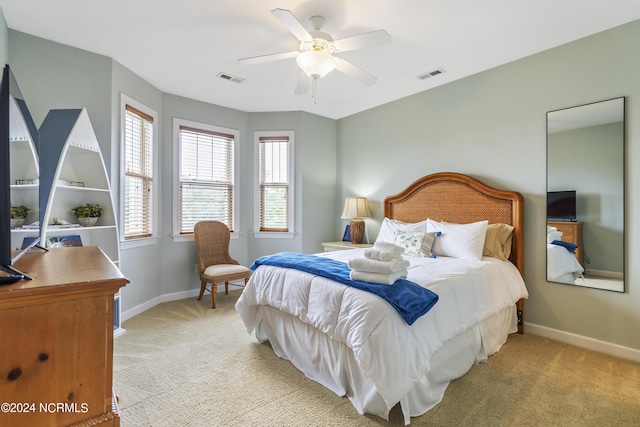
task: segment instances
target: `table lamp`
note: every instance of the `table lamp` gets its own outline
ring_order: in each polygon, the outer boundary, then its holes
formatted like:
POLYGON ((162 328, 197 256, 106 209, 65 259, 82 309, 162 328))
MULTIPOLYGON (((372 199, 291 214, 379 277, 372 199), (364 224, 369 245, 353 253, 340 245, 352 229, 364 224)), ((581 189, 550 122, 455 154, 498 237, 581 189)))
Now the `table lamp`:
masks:
POLYGON ((361 244, 364 236, 365 224, 363 218, 372 216, 368 206, 367 198, 363 197, 354 196, 345 199, 345 205, 340 219, 351 219, 350 226, 350 235, 353 244, 361 244))

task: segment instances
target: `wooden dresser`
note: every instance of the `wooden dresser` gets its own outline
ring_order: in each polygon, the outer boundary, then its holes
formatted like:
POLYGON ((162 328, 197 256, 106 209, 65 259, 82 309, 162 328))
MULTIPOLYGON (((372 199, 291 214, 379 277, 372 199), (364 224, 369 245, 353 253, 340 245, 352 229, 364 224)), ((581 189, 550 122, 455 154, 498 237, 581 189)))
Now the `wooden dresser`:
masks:
POLYGON ((548 222, 548 226, 557 228, 557 230, 563 233, 561 240, 567 242, 577 245, 575 256, 580 265, 584 267, 584 248, 582 236, 582 222, 548 222))
POLYGON ((94 426, 120 426, 120 420, 112 387, 113 367, 113 326, 114 294, 129 282, 97 246, 51 248, 49 252, 36 250, 23 255, 13 266, 34 279, 0 287, 0 402, 3 406, 0 415, 0 424, 10 426, 66 426, 71 425, 94 426))

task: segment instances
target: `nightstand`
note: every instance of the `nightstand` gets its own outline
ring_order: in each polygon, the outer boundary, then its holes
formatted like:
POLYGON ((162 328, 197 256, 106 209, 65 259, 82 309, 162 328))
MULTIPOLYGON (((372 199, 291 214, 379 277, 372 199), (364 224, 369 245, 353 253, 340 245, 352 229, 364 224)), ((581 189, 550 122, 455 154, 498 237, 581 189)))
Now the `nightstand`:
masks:
POLYGON ((333 242, 326 242, 322 243, 325 252, 335 251, 340 250, 345 250, 359 248, 369 248, 373 247, 373 244, 354 244, 350 242, 346 241, 337 241, 333 242))

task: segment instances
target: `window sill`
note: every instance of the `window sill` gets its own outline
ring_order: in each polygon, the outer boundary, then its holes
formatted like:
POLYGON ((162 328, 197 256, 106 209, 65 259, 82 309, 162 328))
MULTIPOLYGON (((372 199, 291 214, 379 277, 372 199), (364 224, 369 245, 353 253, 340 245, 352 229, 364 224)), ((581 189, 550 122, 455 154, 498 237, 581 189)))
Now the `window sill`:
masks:
MULTIPOLYGON (((172 237, 174 243, 193 242, 194 238, 193 234, 179 234, 181 235, 173 234, 172 237)), ((230 240, 235 240, 239 239, 241 233, 237 232, 232 232, 230 236, 230 240)))
POLYGON ((121 241, 120 249, 123 250, 131 249, 141 247, 153 245, 157 244, 158 236, 151 236, 153 237, 148 237, 121 241))
POLYGON ((287 239, 291 239, 295 237, 295 232, 253 232, 254 238, 266 238, 287 239))

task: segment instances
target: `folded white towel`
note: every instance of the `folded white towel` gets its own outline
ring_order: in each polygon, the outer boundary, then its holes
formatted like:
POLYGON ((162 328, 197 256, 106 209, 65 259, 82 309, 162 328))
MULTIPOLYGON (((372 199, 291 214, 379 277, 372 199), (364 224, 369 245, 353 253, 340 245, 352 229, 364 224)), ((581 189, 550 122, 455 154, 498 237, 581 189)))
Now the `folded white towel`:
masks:
POLYGON ((388 262, 394 259, 402 259, 401 254, 397 254, 392 252, 384 251, 379 250, 374 248, 367 248, 364 253, 364 257, 373 260, 388 262))
POLYGON ((405 270, 409 267, 410 263, 409 261, 402 259, 397 259, 387 262, 365 258, 356 258, 348 261, 348 264, 351 269, 361 272, 370 272, 387 274, 405 270))
POLYGON ((547 242, 550 243, 554 241, 555 240, 561 240, 563 233, 558 231, 554 231, 556 232, 548 232, 547 235, 547 242))
POLYGON ((381 251, 385 251, 390 252, 396 254, 401 254, 404 252, 404 248, 400 246, 396 245, 392 243, 381 241, 376 241, 374 244, 374 248, 379 250, 381 251))
POLYGON ((353 280, 372 283, 379 284, 384 284, 389 285, 393 284, 396 280, 406 278, 407 274, 406 270, 401 271, 389 274, 376 273, 366 272, 361 272, 353 270, 350 273, 350 278, 353 280))

